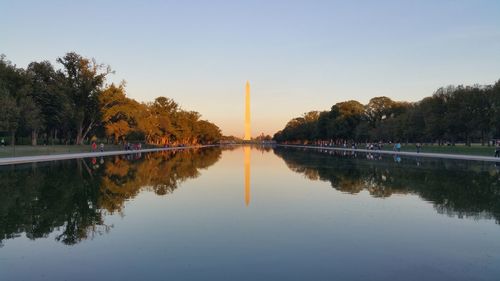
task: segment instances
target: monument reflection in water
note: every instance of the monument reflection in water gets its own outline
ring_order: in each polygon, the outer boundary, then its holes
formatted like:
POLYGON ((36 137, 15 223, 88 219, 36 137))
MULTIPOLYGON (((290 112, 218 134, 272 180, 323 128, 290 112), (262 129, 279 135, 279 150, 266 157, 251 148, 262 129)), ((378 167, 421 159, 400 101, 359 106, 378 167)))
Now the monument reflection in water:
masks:
POLYGON ((251 169, 250 165, 251 161, 250 159, 251 155, 250 147, 246 145, 243 149, 244 151, 244 173, 245 181, 244 185, 245 189, 245 204, 247 207, 250 203, 251 195, 251 174, 250 169, 251 169))

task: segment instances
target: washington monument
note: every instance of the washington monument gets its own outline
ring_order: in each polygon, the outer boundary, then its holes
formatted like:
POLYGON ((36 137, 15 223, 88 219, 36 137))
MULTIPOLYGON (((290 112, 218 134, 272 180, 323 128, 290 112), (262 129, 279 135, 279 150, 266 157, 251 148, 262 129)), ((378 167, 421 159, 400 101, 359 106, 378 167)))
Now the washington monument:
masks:
POLYGON ((245 106, 245 131, 244 140, 251 140, 251 136, 250 117, 250 85, 248 80, 246 83, 246 87, 245 106))

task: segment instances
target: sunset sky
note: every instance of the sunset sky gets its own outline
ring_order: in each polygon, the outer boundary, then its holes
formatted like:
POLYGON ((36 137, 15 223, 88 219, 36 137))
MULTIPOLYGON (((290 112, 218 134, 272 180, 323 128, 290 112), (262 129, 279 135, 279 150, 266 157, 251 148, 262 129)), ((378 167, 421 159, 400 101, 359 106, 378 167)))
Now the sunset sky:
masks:
POLYGON ((326 110, 337 102, 353 99, 366 103, 371 97, 384 95, 396 100, 416 101, 433 93, 438 87, 453 84, 491 84, 500 78, 500 1, 305 1, 79 1, 13 1, 1 0, 0 5, 0 52, 19 67, 26 67, 29 62, 48 59, 55 64, 55 60, 70 50, 110 65, 116 72, 110 81, 126 80, 128 96, 141 101, 150 101, 159 96, 167 96, 178 102, 183 108, 200 112, 204 118, 216 123, 228 135, 243 136, 245 84, 248 79, 252 87, 252 131, 254 136, 261 133, 273 134, 284 126, 288 120, 310 110, 326 110))

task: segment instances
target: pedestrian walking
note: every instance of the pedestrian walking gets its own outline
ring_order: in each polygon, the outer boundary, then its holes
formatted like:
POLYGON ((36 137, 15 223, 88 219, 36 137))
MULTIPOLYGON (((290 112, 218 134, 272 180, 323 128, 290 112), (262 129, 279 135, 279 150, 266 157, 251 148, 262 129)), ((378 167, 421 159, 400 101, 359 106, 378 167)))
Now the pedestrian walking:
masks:
POLYGON ((100 152, 104 152, 104 145, 102 142, 100 145, 100 152))
POLYGON ((96 152, 97 150, 97 144, 94 142, 92 142, 91 147, 92 148, 92 152, 96 152))

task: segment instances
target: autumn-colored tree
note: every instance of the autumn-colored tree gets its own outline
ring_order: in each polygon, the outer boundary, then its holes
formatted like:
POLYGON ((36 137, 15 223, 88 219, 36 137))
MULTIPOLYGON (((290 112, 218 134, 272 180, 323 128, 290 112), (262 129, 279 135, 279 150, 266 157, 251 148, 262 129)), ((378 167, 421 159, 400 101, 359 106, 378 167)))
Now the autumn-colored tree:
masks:
POLYGON ((102 121, 107 136, 113 138, 115 144, 120 140, 124 140, 126 135, 136 128, 133 127, 137 124, 137 113, 139 105, 137 102, 126 97, 124 86, 124 82, 118 86, 112 84, 103 91, 99 96, 99 107, 101 111, 102 121))

